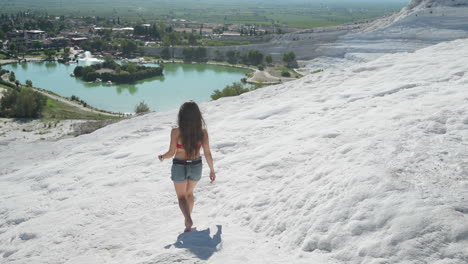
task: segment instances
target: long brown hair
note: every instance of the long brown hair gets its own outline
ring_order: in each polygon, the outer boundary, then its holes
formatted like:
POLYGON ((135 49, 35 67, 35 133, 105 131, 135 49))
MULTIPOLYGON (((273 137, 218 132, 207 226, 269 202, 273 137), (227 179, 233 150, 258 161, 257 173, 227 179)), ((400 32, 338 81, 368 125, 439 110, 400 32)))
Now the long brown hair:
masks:
POLYGON ((178 115, 178 124, 180 132, 180 137, 184 150, 185 150, 187 159, 195 157, 199 149, 199 145, 203 142, 204 137, 203 128, 205 128, 205 122, 199 109, 198 105, 193 101, 188 101, 181 105, 178 115))

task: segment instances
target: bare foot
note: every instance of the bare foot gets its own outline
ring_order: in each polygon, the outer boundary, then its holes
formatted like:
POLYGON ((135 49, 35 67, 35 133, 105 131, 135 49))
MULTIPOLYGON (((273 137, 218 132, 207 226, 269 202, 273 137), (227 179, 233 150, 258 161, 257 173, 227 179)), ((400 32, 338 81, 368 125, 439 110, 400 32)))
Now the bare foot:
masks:
POLYGON ((191 228, 193 224, 192 220, 190 219, 191 220, 186 220, 185 223, 186 229, 185 227, 184 232, 190 232, 191 230, 191 228))

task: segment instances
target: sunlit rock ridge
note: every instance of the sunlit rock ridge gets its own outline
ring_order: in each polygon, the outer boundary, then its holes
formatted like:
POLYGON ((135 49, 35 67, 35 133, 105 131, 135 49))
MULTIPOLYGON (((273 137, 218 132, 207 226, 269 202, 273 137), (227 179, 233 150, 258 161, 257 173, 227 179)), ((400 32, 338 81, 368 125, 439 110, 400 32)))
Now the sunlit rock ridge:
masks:
POLYGON ((368 60, 377 57, 381 54, 400 52, 409 52, 445 41, 453 40, 468 37, 468 0, 419 0, 417 1, 411 1, 408 6, 393 14, 380 18, 357 30, 339 38, 335 43, 318 48, 316 53, 327 56, 332 56, 338 58, 347 57, 351 58, 356 54, 358 59, 368 60), (364 53, 363 58, 358 54, 364 53))

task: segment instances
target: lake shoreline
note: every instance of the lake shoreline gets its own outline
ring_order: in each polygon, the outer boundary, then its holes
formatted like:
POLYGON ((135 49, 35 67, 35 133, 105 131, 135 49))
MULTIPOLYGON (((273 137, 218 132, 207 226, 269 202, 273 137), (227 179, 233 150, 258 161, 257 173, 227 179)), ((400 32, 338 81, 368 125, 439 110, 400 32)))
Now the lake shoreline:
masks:
MULTIPOLYGON (((113 84, 90 82, 85 82, 70 77, 76 65, 69 65, 55 62, 19 63, 9 60, 2 63, 8 62, 13 64, 3 67, 3 69, 13 71, 20 82, 25 83, 27 79, 32 80, 34 87, 40 87, 42 92, 50 93, 65 100, 74 96, 79 99, 71 103, 79 103, 94 106, 95 110, 100 110, 104 113, 117 114, 134 112, 134 107, 144 101, 153 111, 161 111, 173 109, 182 102, 190 99, 201 102, 209 101, 213 91, 222 89, 235 82, 241 82, 252 69, 248 67, 232 66, 220 63, 185 63, 177 61, 173 65, 165 61, 164 76, 144 79, 131 84, 113 84)), ((157 60, 147 60, 145 64, 162 62, 157 60)), ((84 66, 86 62, 80 61, 78 65, 84 66)))

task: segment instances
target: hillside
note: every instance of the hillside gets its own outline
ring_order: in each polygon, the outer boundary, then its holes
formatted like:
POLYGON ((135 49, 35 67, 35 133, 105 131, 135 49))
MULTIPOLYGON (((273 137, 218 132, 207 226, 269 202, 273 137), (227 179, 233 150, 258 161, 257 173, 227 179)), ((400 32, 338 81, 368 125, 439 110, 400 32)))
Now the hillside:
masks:
POLYGON ((412 0, 408 5, 400 11, 390 15, 377 19, 366 26, 346 35, 339 37, 337 41, 329 45, 323 45, 314 52, 323 56, 331 56, 339 58, 355 59, 354 55, 367 61, 384 54, 402 52, 409 52, 443 42, 464 38, 468 38, 468 0, 412 0))

